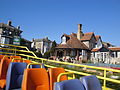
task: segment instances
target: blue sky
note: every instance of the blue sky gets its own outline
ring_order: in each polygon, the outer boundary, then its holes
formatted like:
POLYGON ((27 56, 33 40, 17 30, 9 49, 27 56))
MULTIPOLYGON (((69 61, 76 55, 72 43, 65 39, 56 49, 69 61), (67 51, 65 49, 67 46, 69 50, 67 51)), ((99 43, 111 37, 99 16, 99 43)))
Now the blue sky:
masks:
POLYGON ((7 22, 8 20, 12 20, 14 26, 20 25, 22 30, 23 30, 22 37, 23 37, 29 40, 32 40, 32 38, 39 38, 48 37, 52 40, 56 40, 59 44, 60 42, 60 38, 63 33, 69 34, 73 32, 76 33, 77 31, 77 24, 83 24, 83 31, 84 33, 89 32, 95 32, 96 35, 101 35, 103 41, 109 42, 115 45, 120 46, 120 42, 119 38, 120 34, 120 0, 1 0, 0 3, 0 22, 8 23, 7 22))

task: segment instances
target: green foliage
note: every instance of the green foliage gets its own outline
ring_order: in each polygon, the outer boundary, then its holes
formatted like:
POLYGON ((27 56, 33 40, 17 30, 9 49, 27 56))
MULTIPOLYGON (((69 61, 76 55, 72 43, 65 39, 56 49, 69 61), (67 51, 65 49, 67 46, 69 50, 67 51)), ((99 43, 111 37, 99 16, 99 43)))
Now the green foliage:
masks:
POLYGON ((44 53, 43 58, 44 58, 48 59, 50 56, 50 51, 48 51, 44 53))
POLYGON ((54 41, 53 40, 52 45, 50 52, 51 56, 54 55, 55 49, 55 48, 57 45, 56 41, 54 41))
POLYGON ((38 52, 34 52, 37 56, 38 57, 42 58, 43 57, 40 51, 38 52))

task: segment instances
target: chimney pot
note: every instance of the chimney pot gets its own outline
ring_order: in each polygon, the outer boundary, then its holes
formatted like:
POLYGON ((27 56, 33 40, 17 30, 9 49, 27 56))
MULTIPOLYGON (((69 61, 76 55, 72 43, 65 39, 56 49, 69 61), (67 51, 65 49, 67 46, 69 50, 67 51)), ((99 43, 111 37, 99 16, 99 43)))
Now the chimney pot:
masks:
POLYGON ((12 21, 10 19, 8 22, 9 27, 10 26, 12 25, 12 21))
POLYGON ((80 30, 81 32, 82 28, 82 24, 78 24, 78 30, 80 30))
POLYGON ((81 39, 83 34, 82 29, 82 24, 78 24, 78 27, 77 38, 79 41, 81 39))

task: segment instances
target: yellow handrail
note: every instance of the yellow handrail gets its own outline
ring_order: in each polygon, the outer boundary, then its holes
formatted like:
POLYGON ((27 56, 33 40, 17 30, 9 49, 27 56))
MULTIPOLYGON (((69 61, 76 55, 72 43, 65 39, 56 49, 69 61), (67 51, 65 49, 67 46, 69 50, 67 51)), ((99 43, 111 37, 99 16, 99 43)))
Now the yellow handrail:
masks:
POLYGON ((27 60, 23 58, 13 58, 11 62, 14 62, 14 60, 27 60))
POLYGON ((5 59, 5 57, 11 57, 6 55, 1 59, 5 59))
MULTIPOLYGON (((29 55, 21 54, 15 54, 18 55, 28 57, 39 60, 43 63, 46 63, 42 61, 45 61, 47 61, 48 62, 60 64, 67 65, 78 66, 76 67, 86 68, 100 70, 104 71, 103 72, 103 76, 99 76, 97 75, 98 78, 103 80, 103 82, 104 90, 106 90, 106 84, 107 82, 105 81, 109 81, 115 83, 119 83, 120 85, 120 80, 117 80, 109 78, 106 76, 108 71, 110 71, 120 73, 120 70, 111 69, 102 67, 91 66, 87 65, 75 64, 73 63, 63 62, 51 60, 46 59, 37 57, 34 53, 34 52, 27 50, 28 51, 24 50, 18 50, 18 51, 26 53, 30 52, 33 56, 29 55)), ((86 72, 82 72, 68 69, 65 69, 66 71, 81 75, 86 75, 84 76, 92 75, 86 72)), ((51 65, 46 64, 48 65, 45 64, 45 66, 50 67, 55 67, 51 65)), ((15 47, 19 47, 20 46, 10 45, 11 46, 15 47)), ((0 52, 0 53, 4 53, 5 54, 5 52, 0 52)), ((10 54, 14 54, 15 53, 10 53, 10 54)), ((6 53, 9 54, 7 51, 6 53)), ((5 43, 4 45, 6 45, 5 43)))
POLYGON ((15 47, 24 48, 28 51, 30 50, 26 47, 24 46, 18 46, 10 44, 4 44, 0 43, 0 45, 3 45, 15 47))
POLYGON ((16 51, 23 52, 30 53, 34 55, 34 57, 37 57, 33 52, 29 51, 22 50, 14 49, 4 48, 0 48, 1 49, 5 50, 16 51))
POLYGON ((60 81, 61 76, 71 74, 73 74, 73 79, 75 79, 75 77, 74 73, 70 72, 66 72, 64 73, 60 73, 57 78, 57 82, 61 82, 60 81))

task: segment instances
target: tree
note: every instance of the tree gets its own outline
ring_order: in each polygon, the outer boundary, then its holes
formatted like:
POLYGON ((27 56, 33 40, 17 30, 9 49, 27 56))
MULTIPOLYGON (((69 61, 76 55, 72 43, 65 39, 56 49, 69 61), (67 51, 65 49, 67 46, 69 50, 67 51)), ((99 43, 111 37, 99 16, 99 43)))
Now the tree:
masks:
POLYGON ((48 59, 50 56, 50 51, 48 51, 44 53, 43 58, 44 58, 48 59))
POLYGON ((52 46, 50 50, 44 53, 43 58, 47 58, 47 59, 51 56, 53 56, 55 51, 55 46, 56 48, 57 44, 54 40, 52 43, 52 46))
POLYGON ((53 56, 55 51, 55 46, 56 48, 57 44, 55 40, 52 42, 52 46, 50 52, 51 56, 53 56))
POLYGON ((36 56, 42 58, 43 57, 40 51, 38 52, 34 52, 36 56))

